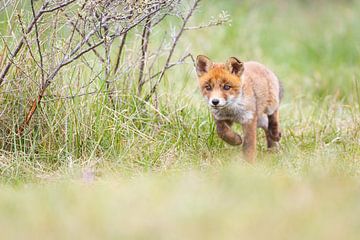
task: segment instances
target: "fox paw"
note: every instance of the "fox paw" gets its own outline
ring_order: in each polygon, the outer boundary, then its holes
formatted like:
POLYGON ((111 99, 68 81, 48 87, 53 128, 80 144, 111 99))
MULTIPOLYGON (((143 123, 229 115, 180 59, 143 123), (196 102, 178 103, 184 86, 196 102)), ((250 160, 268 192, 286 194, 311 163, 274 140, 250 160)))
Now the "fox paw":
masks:
POLYGON ((241 145, 242 143, 242 139, 240 135, 238 134, 236 134, 234 140, 234 144, 231 145, 241 145))
POLYGON ((229 144, 234 146, 241 145, 242 143, 242 139, 240 135, 238 134, 236 134, 230 137, 219 136, 225 141, 225 142, 229 144))
POLYGON ((281 132, 276 130, 270 130, 269 133, 270 133, 270 137, 273 141, 278 142, 280 141, 281 137, 281 132))

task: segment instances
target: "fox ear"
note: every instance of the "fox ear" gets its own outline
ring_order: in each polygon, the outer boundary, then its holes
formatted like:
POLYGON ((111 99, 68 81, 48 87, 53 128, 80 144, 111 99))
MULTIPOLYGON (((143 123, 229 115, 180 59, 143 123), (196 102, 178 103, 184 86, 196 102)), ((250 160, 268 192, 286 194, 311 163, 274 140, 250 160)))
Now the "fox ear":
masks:
POLYGON ((240 77, 244 70, 244 67, 243 62, 234 57, 230 57, 227 62, 226 65, 226 66, 231 73, 240 77))
POLYGON ((196 69, 198 77, 200 77, 202 76, 210 70, 213 64, 211 60, 207 57, 203 55, 198 55, 196 59, 196 69))

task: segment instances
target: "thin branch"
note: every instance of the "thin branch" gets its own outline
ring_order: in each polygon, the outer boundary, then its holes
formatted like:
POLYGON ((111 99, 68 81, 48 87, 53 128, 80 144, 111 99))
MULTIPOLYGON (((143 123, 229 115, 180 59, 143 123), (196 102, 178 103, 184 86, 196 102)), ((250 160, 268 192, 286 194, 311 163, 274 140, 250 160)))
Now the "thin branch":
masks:
MULTIPOLYGON (((162 8, 158 8, 140 18, 139 20, 134 23, 133 23, 124 30, 126 31, 120 31, 122 32, 115 33, 111 35, 111 38, 115 38, 121 36, 126 33, 128 32, 139 24, 150 16, 151 16, 160 11, 161 9, 162 8)), ((172 0, 169 4, 173 3, 176 0, 172 0)))
POLYGON ((16 132, 18 135, 22 135, 24 131, 26 126, 28 125, 32 118, 32 117, 41 101, 42 97, 43 99, 43 94, 45 90, 46 89, 42 89, 39 93, 37 97, 33 102, 29 111, 26 116, 24 121, 23 122, 17 130, 16 132))
POLYGON ((218 26, 222 25, 227 22, 227 21, 225 22, 221 22, 211 23, 203 25, 197 26, 187 27, 183 29, 186 31, 193 30, 197 30, 207 28, 218 26))
MULTIPOLYGON (((40 60, 41 77, 42 81, 41 82, 43 86, 45 79, 44 69, 43 60, 43 58, 40 43, 38 30, 37 23, 36 21, 35 23, 35 27, 36 41, 37 45, 38 53, 40 60)), ((31 6, 33 17, 34 19, 36 15, 35 12, 33 0, 31 0, 31 6)))
POLYGON ((171 13, 174 9, 176 4, 173 3, 175 2, 174 0, 171 4, 169 9, 168 9, 167 13, 166 13, 160 18, 155 22, 154 21, 153 26, 156 26, 157 25, 164 20, 167 16, 171 15, 171 13))
MULTIPOLYGON (((51 9, 46 9, 50 2, 50 0, 46 0, 36 15, 34 15, 33 19, 29 25, 25 33, 28 34, 32 31, 33 28, 44 13, 49 13, 57 10, 69 5, 70 4, 76 1, 74 0, 68 1, 59 5, 60 6, 55 7, 51 9)), ((11 55, 10 60, 3 70, 0 75, 0 85, 1 87, 5 79, 5 77, 10 69, 12 65, 13 60, 17 55, 23 46, 25 41, 24 36, 23 36, 14 51, 11 55)))
MULTIPOLYGON (((194 63, 194 59, 193 56, 189 53, 187 54, 181 58, 176 62, 172 63, 168 63, 170 64, 167 66, 165 70, 167 70, 173 67, 184 63, 186 59, 190 57, 194 63)), ((159 76, 159 73, 160 75, 162 71, 160 71, 156 73, 151 76, 149 80, 154 78, 158 76, 159 76)))
MULTIPOLYGON (((90 92, 84 93, 80 93, 72 95, 67 96, 45 95, 44 94, 43 98, 42 102, 49 102, 61 100, 74 99, 78 97, 82 97, 90 95, 93 95, 98 94, 96 95, 105 94, 109 94, 109 92, 108 91, 100 90, 95 90, 90 92), (51 99, 48 99, 49 98, 51 99)), ((113 93, 119 93, 123 91, 121 91, 113 91, 113 93)))
MULTIPOLYGON (((67 18, 70 23, 79 35, 83 38, 86 36, 79 30, 79 29, 73 21, 71 21, 70 17, 66 14, 64 14, 67 18)), ((105 61, 103 57, 98 53, 96 49, 92 49, 92 50, 96 57, 98 57, 101 62, 104 63, 105 61)), ((91 47, 91 44, 88 42, 86 42, 89 47, 91 47)))
POLYGON ((0 12, 3 10, 7 7, 8 7, 9 3, 13 0, 8 0, 7 3, 6 1, 2 7, 0 7, 0 12))
MULTIPOLYGON (((70 41, 67 42, 68 49, 65 48, 65 52, 61 61, 47 77, 44 84, 42 85, 37 97, 34 101, 23 123, 18 129, 18 134, 21 135, 24 131, 25 128, 29 123, 43 97, 44 93, 49 85, 50 85, 61 69, 96 48, 108 41, 111 42, 116 38, 125 35, 132 29, 137 26, 143 21, 151 17, 169 4, 171 4, 176 0, 172 0, 170 3, 166 1, 159 6, 150 8, 148 13, 144 15, 140 14, 133 19, 130 24, 120 30, 114 31, 116 32, 111 35, 106 34, 106 36, 93 44, 90 44, 90 39, 101 30, 102 27, 110 22, 112 18, 108 15, 104 16, 98 23, 94 25, 93 29, 87 32, 76 46, 72 48, 70 47, 73 37, 75 31, 75 27, 71 34, 70 41), (86 44, 90 47, 83 49, 85 44, 86 44)), ((172 49, 171 49, 167 60, 163 70, 159 78, 157 85, 163 76, 165 71, 169 65, 172 56, 177 43, 189 18, 200 0, 196 0, 194 6, 184 24, 179 34, 175 37, 172 49)), ((48 10, 43 6, 35 17, 33 23, 28 26, 32 28, 41 16, 41 14, 48 12, 55 11, 76 1, 68 1, 48 10)), ((107 52, 107 63, 109 62, 110 51, 108 47, 107 52)), ((8 70, 8 68, 0 80, 3 80, 8 70)), ((107 66, 106 74, 109 75, 109 69, 107 66)), ((84 26, 86 26, 86 22, 84 21, 84 26)), ((15 58, 16 54, 11 57, 15 58)), ((125 38, 122 39, 125 43, 125 38)), ((18 51, 20 51, 21 46, 20 46, 18 51)), ((47 5, 49 0, 47 0, 47 5)), ((121 49, 122 52, 123 45, 121 49)))
MULTIPOLYGON (((51 39, 49 39, 50 55, 51 56, 55 56, 56 52, 55 53, 57 46, 56 48, 57 32, 59 24, 59 12, 60 11, 56 12, 54 18, 53 16, 53 21, 51 25, 50 25, 53 30, 51 37, 51 39)), ((49 64, 48 68, 50 72, 53 69, 56 64, 56 62, 55 61, 51 61, 49 64)))
MULTIPOLYGON (((0 75, 0 85, 1 87, 5 79, 5 77, 10 69, 11 66, 14 59, 17 55, 23 46, 24 45, 25 37, 26 36, 23 36, 15 49, 13 53, 10 53, 11 56, 9 60, 10 60, 7 64, 3 70, 0 75)), ((44 12, 43 11, 48 5, 49 4, 49 0, 46 0, 39 11, 28 26, 27 30, 26 30, 25 34, 29 34, 33 28, 35 24, 40 18, 44 12)))
POLYGON ((148 101, 155 92, 165 73, 168 68, 173 54, 179 40, 181 36, 184 31, 185 27, 198 5, 201 0, 195 0, 193 5, 191 9, 189 11, 186 17, 185 17, 182 25, 174 40, 168 56, 165 64, 160 74, 158 75, 160 75, 154 85, 151 89, 149 93, 144 99, 146 101, 148 101))
MULTIPOLYGON (((96 43, 92 45, 88 48, 80 52, 76 55, 74 54, 87 42, 88 42, 89 38, 96 33, 97 29, 97 28, 89 32, 87 36, 72 50, 70 54, 65 56, 62 61, 58 66, 48 78, 45 84, 45 85, 49 85, 53 78, 56 76, 60 69, 69 64, 83 55, 88 52, 96 48, 101 45, 105 42, 105 38, 96 43), (75 55, 74 57, 70 58, 70 57, 74 55, 75 55)), ((135 27, 141 22, 149 16, 150 16, 159 11, 160 11, 160 9, 156 9, 143 17, 136 22, 131 25, 126 29, 125 30, 115 34, 110 35, 110 39, 112 40, 116 38, 125 34, 135 27)))
MULTIPOLYGON (((86 43, 87 43, 92 36, 98 31, 99 26, 95 28, 88 33, 74 49, 70 52, 69 57, 70 57, 76 54, 79 49, 86 43)), ((104 43, 104 41, 103 39, 101 43, 104 43)), ((67 59, 67 56, 66 57, 67 59)))
POLYGON ((32 49, 25 33, 25 31, 22 20, 20 14, 18 14, 18 19, 20 24, 19 24, 22 31, 22 32, 24 39, 24 45, 25 43, 29 51, 29 53, 31 57, 34 61, 37 66, 41 69, 42 67, 36 59, 33 53, 32 49))
POLYGON ((141 93, 144 82, 143 77, 144 70, 146 58, 148 47, 149 40, 151 28, 151 19, 149 16, 148 18, 145 25, 143 30, 141 47, 142 49, 142 54, 140 62, 139 72, 138 87, 138 95, 142 94, 141 93))
POLYGON ((79 58, 83 55, 95 48, 103 44, 104 40, 102 40, 97 43, 86 49, 80 52, 75 56, 73 58, 69 58, 65 57, 62 62, 62 64, 61 62, 49 77, 48 77, 45 83, 46 88, 51 82, 60 70, 60 69, 74 61, 79 58))
POLYGON ((111 104, 115 110, 115 104, 109 80, 111 67, 111 53, 110 55, 111 49, 111 45, 113 41, 113 40, 108 37, 109 31, 108 27, 106 26, 104 26, 105 36, 104 34, 105 43, 104 41, 105 52, 106 62, 104 62, 105 66, 105 80, 106 88, 108 92, 108 96, 111 104))
POLYGON ((127 35, 127 31, 123 36, 123 37, 121 41, 121 45, 120 43, 119 50, 117 56, 117 58, 114 70, 114 74, 116 73, 119 67, 121 55, 122 55, 123 49, 125 45, 127 35))
POLYGON ((53 12, 60 9, 65 7, 76 1, 77 0, 71 0, 66 2, 65 2, 55 7, 50 9, 46 9, 42 10, 42 13, 46 13, 53 12))

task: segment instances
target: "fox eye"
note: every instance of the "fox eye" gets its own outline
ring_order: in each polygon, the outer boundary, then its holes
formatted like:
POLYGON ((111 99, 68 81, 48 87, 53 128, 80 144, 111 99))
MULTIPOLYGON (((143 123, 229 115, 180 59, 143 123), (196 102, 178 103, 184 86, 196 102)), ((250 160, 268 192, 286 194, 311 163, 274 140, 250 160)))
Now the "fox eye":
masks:
POLYGON ((231 86, 226 84, 225 84, 223 88, 225 90, 230 90, 231 86))
POLYGON ((207 91, 213 90, 212 89, 210 85, 206 85, 205 88, 207 91))

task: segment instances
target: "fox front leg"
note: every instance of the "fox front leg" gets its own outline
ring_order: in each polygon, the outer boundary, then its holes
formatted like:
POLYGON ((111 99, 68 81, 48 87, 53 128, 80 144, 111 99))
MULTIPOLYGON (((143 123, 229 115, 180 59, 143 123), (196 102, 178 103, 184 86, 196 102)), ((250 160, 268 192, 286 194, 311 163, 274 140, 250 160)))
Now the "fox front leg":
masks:
POLYGON ((251 163, 255 161, 256 153, 256 135, 257 121, 257 117, 255 117, 250 123, 244 124, 243 123, 244 135, 244 140, 243 149, 246 160, 251 163))
POLYGON ((240 135, 234 132, 231 128, 232 122, 230 121, 216 121, 216 127, 218 136, 222 139, 227 143, 231 145, 241 145, 242 143, 242 139, 240 135))

